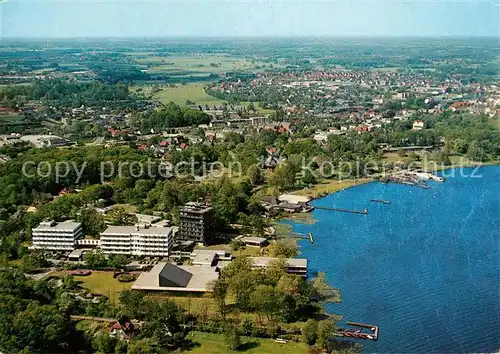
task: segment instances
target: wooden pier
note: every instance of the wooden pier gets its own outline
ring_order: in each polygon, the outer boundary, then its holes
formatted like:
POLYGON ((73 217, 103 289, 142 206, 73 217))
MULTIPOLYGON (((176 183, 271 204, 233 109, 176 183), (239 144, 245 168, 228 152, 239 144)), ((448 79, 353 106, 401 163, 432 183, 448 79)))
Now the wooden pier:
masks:
POLYGON ((316 206, 315 208, 317 209, 331 211, 343 212, 350 213, 359 214, 368 215, 368 209, 365 209, 361 211, 359 210, 354 210, 338 208, 326 207, 322 207, 316 206))
POLYGON ((377 340, 379 335, 379 328, 378 326, 360 323, 354 322, 346 322, 348 326, 357 327, 363 328, 360 330, 356 330, 351 328, 342 328, 336 335, 350 338, 368 340, 377 340), (363 329, 367 329, 370 331, 368 332, 361 330, 363 329))
POLYGON ((392 202, 387 200, 371 199, 369 200, 372 202, 377 202, 385 204, 391 204, 392 202))

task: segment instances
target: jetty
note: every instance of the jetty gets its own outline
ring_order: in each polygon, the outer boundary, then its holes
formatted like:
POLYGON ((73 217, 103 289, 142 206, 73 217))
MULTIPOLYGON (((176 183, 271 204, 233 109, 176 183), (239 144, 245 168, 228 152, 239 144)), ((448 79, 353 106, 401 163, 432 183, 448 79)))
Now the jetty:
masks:
POLYGON ((340 208, 326 207, 315 206, 316 209, 323 210, 331 211, 344 212, 348 213, 359 214, 368 215, 368 209, 361 210, 356 210, 346 209, 340 208))
POLYGON ((390 182, 403 184, 413 186, 420 187, 426 189, 430 188, 429 187, 426 182, 415 177, 407 174, 406 175, 390 176, 389 179, 390 182))
POLYGON ((371 202, 377 202, 385 204, 391 204, 392 202, 388 200, 371 199, 370 199, 371 202))
POLYGON ((354 322, 347 322, 347 325, 353 327, 358 327, 362 329, 345 328, 341 328, 339 332, 336 333, 336 335, 345 337, 350 338, 368 340, 372 340, 377 341, 379 334, 379 327, 374 325, 360 323, 354 322))

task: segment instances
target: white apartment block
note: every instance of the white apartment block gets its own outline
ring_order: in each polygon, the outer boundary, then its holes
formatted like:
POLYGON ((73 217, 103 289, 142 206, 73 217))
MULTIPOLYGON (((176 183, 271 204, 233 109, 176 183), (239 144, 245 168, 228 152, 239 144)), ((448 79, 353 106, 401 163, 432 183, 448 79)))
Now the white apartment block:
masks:
POLYGON ((71 220, 62 222, 46 221, 40 223, 37 227, 32 229, 32 244, 29 249, 35 249, 59 251, 71 251, 75 249, 77 240, 81 239, 83 235, 81 224, 71 220))
POLYGON ((109 226, 105 231, 100 234, 100 247, 104 253, 111 254, 118 254, 138 256, 148 256, 167 257, 172 246, 173 240, 173 228, 169 227, 151 227, 147 225, 136 226, 109 226))

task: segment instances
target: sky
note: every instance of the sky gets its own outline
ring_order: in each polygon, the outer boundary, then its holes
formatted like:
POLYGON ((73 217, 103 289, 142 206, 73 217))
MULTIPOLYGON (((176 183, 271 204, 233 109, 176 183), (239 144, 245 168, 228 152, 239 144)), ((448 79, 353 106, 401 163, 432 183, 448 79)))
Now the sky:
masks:
POLYGON ((419 1, 397 0, 255 0, 251 1, 233 0, 148 0, 103 0, 82 1, 76 0, 0 0, 1 37, 8 37, 158 37, 181 36, 206 37, 261 36, 378 36, 404 37, 415 36, 499 36, 500 26, 500 0, 423 0, 419 1))

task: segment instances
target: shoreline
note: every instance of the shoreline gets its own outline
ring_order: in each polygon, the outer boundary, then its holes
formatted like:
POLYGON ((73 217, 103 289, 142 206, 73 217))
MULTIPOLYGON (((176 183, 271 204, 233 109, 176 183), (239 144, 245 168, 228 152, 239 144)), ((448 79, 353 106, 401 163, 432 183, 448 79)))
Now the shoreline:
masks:
MULTIPOLYGON (((378 181, 378 179, 372 178, 367 178, 357 183, 355 180, 346 180, 353 182, 330 193, 322 193, 316 196, 310 196, 311 198, 310 202, 345 190, 365 184, 378 181)), ((461 165, 443 166, 432 171, 436 172, 441 172, 461 168, 478 168, 492 166, 500 166, 500 162, 496 161, 494 162, 489 162, 485 163, 473 164, 467 166, 461 165)), ((300 223, 300 219, 294 218, 294 214, 274 220, 277 224, 281 224, 285 228, 289 229, 290 234, 295 234, 293 223, 300 223), (287 223, 282 223, 283 219, 287 221, 287 223)), ((340 320, 345 317, 336 313, 328 313, 324 304, 322 307, 324 312, 330 315, 339 316, 340 320)), ((310 224, 318 222, 311 212, 309 214, 312 222, 303 222, 303 224, 310 224)), ((342 292, 340 288, 336 288, 334 284, 327 284, 338 290, 340 294, 340 299, 342 299, 342 292)), ((300 254, 301 245, 298 239, 294 239, 299 249, 299 254, 300 254)), ((295 192, 290 194, 294 194, 305 195, 295 192)), ((340 181, 339 185, 344 181, 340 181)), ((310 190, 314 190, 314 188, 310 188, 310 190)))
MULTIPOLYGON (((357 179, 331 180, 326 180, 326 183, 319 183, 310 188, 306 188, 289 192, 289 194, 304 196, 310 197, 312 201, 341 191, 368 183, 378 181, 378 178, 374 177, 364 177, 357 179), (340 185, 340 189, 336 187, 340 185)), ((492 166, 500 166, 500 161, 489 161, 487 162, 482 162, 466 164, 457 164, 446 166, 439 166, 430 169, 422 168, 425 171, 430 172, 441 172, 454 169, 463 168, 476 168, 492 166)), ((285 217, 285 219, 292 219, 289 217, 285 217)))

